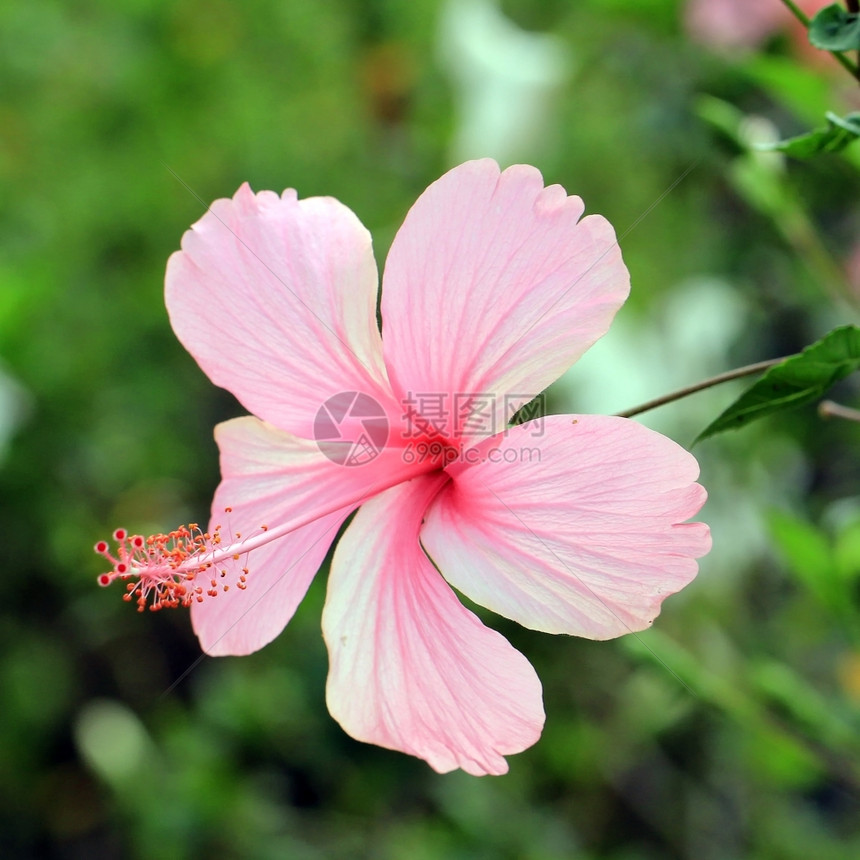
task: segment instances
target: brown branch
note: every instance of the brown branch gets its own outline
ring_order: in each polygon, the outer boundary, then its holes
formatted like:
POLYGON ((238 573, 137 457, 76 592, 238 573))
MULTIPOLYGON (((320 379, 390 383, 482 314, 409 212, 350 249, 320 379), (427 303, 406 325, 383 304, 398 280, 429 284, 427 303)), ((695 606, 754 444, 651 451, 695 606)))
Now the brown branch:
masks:
POLYGON ((856 422, 860 422, 860 410, 853 409, 842 405, 830 400, 824 400, 819 404, 818 413, 821 418, 827 419, 836 417, 856 422))
POLYGON ((683 398, 697 392, 728 381, 756 374, 766 370, 786 360, 789 356, 773 359, 752 364, 723 373, 700 382, 677 390, 671 393, 647 402, 636 407, 616 414, 619 417, 629 418, 661 406, 683 398))

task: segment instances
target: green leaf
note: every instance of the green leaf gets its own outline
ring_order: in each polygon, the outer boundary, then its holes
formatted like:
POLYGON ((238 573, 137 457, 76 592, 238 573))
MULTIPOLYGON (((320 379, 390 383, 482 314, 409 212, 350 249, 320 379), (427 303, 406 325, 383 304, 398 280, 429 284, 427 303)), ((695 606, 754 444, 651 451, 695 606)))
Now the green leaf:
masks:
POLYGON ((844 117, 828 112, 826 116, 828 126, 818 128, 804 134, 773 143, 758 144, 757 149, 772 151, 777 150, 795 158, 808 158, 826 152, 839 152, 860 137, 860 112, 852 112, 844 117))
POLYGON ((829 51, 837 51, 860 50, 860 14, 847 12, 840 4, 833 4, 822 9, 815 15, 810 23, 809 32, 809 41, 817 48, 829 51))
POLYGON ((825 606, 834 607, 838 600, 845 600, 845 591, 835 574, 832 549, 827 535, 811 523, 783 511, 774 510, 769 512, 767 520, 771 537, 786 562, 789 572, 825 606))
POLYGON ((837 534, 834 549, 834 560, 838 574, 846 582, 852 582, 860 577, 860 520, 848 524, 837 534))
POLYGON ((723 431, 743 427, 755 420, 786 409, 798 407, 819 400, 833 384, 860 368, 860 328, 848 325, 834 330, 799 354, 791 357, 771 368, 716 419, 695 439, 693 444, 723 431))

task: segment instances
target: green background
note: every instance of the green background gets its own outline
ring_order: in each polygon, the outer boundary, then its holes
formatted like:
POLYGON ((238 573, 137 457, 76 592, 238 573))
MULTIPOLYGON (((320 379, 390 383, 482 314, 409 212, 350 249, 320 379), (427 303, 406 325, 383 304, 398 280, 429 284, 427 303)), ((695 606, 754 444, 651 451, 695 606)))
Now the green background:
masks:
MULTIPOLYGON (((464 156, 456 142, 478 84, 455 73, 450 30, 480 43, 482 34, 432 0, 311 1, 11 0, 0 7, 0 854, 4 858, 491 858, 645 860, 652 858, 844 858, 860 855, 860 664, 857 424, 820 420, 811 407, 698 446, 715 546, 695 583, 668 603, 652 631, 606 644, 538 634, 486 615, 535 664, 544 684, 548 722, 540 743, 512 759, 504 778, 437 775, 421 761, 350 740, 329 717, 324 704, 326 657, 319 630, 325 570, 281 638, 252 657, 202 660, 185 613, 139 614, 94 580, 104 567, 90 548, 119 525, 145 533, 205 518, 218 476, 213 424, 243 412, 231 396, 211 385, 170 331, 162 297, 164 262, 208 203, 249 181, 253 188, 336 196, 371 228, 379 261, 410 204, 426 185, 464 156)), ((750 140, 822 124, 824 111, 857 109, 859 90, 834 63, 816 62, 779 28, 759 50, 720 52, 690 41, 679 2, 509 0, 503 10, 522 29, 555 37, 544 53, 561 59, 541 112, 510 98, 509 128, 529 128, 514 144, 486 130, 482 153, 532 163, 617 225, 634 291, 612 334, 550 393, 553 409, 611 412, 733 366, 796 351, 835 325, 858 320, 858 157, 850 151, 803 164, 749 151, 750 140)), ((648 420, 686 445, 739 391, 730 387, 666 408, 648 420)), ((858 385, 849 378, 833 396, 857 406, 858 385)))

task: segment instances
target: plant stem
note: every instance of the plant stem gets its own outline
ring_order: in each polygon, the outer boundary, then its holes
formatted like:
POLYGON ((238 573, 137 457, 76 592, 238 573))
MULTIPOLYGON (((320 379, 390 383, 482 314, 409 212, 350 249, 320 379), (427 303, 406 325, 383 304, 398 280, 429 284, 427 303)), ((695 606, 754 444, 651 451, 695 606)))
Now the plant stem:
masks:
POLYGON ((616 413, 617 417, 629 418, 639 414, 686 397, 697 392, 728 381, 756 374, 766 370, 786 360, 787 357, 781 357, 752 364, 731 370, 657 398, 623 412, 616 413))
POLYGON ((860 422, 860 410, 850 408, 829 400, 825 400, 820 403, 818 409, 819 416, 826 419, 836 417, 856 422, 860 422))
POLYGON ((808 28, 810 23, 810 20, 806 14, 791 0, 781 0, 784 4, 803 25, 808 28))
MULTIPOLYGON (((839 63, 856 79, 860 82, 860 67, 847 58, 843 53, 832 51, 830 52, 839 63)), ((782 0, 783 3, 789 10, 808 30, 810 23, 809 17, 791 0, 782 0)), ((848 11, 853 13, 860 11, 860 3, 856 0, 847 0, 848 11)))

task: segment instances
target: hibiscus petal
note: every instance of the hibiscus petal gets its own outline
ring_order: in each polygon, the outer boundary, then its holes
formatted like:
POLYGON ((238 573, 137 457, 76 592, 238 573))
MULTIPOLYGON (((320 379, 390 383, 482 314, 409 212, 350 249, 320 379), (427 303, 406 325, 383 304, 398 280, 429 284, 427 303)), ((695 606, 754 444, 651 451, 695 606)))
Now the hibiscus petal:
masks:
MULTIPOLYGON (((234 588, 215 597, 204 597, 203 602, 193 604, 191 610, 192 625, 203 651, 212 656, 243 656, 255 652, 276 638, 291 619, 325 557, 342 523, 348 514, 347 510, 320 519, 254 551, 249 561, 245 561, 249 570, 244 591, 234 588)), ((262 513, 252 505, 231 514, 231 525, 245 521, 253 523, 253 513, 262 513)), ((223 524, 223 512, 215 518, 223 524)))
POLYGON ((261 540, 292 524, 296 529, 218 566, 228 572, 223 581, 236 584, 244 566, 248 568, 245 591, 235 588, 192 605, 192 621, 204 651, 213 655, 248 654, 262 647, 279 634, 293 614, 346 516, 366 497, 416 473, 417 466, 404 466, 397 451, 384 449, 374 461, 347 467, 331 460, 313 442, 296 438, 250 416, 218 424, 215 435, 221 451, 222 481, 215 494, 210 532, 220 523, 224 545, 234 538, 261 540))
POLYGON ((446 476, 433 475, 420 478, 387 491, 361 507, 338 544, 332 565, 322 626, 330 658, 327 698, 330 713, 354 738, 421 757, 440 773, 460 768, 474 775, 506 773, 505 755, 521 751, 537 741, 544 721, 540 683, 529 662, 498 633, 488 628, 461 604, 419 547, 418 534, 422 513, 446 476))
POLYGON ((454 478, 430 505, 421 534, 422 544, 451 584, 477 603, 533 629, 604 639, 647 628, 658 614, 662 600, 688 583, 697 573, 696 559, 710 550, 710 535, 706 524, 683 522, 698 512, 707 495, 695 481, 699 468, 691 454, 665 437, 629 420, 602 416, 553 416, 513 428, 505 435, 481 442, 448 469, 454 478))
POLYGON ((313 419, 324 400, 343 391, 359 390, 383 403, 390 399, 376 318, 378 282, 370 235, 349 209, 330 197, 298 200, 295 190, 286 190, 280 198, 270 190, 254 194, 245 183, 232 199, 216 200, 206 214, 183 236, 182 249, 169 258, 166 275, 166 303, 176 335, 215 384, 232 392, 249 411, 285 430, 305 438, 313 438, 313 419))
POLYGON ((385 358, 394 387, 401 397, 435 393, 446 396, 450 430, 470 432, 459 423, 468 393, 492 396, 494 425, 484 418, 483 435, 503 429, 518 405, 536 396, 563 373, 593 343, 604 334, 629 291, 629 278, 612 228, 604 218, 593 215, 580 220, 584 205, 578 197, 568 197, 559 185, 545 187, 539 171, 521 164, 501 172, 493 160, 470 161, 450 171, 428 188, 410 210, 391 247, 384 271, 382 305, 385 358))

